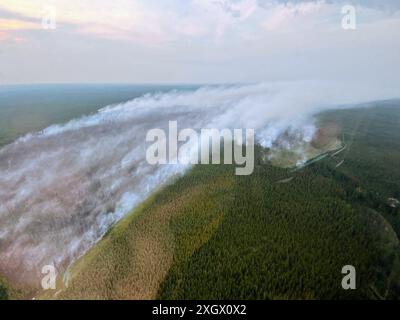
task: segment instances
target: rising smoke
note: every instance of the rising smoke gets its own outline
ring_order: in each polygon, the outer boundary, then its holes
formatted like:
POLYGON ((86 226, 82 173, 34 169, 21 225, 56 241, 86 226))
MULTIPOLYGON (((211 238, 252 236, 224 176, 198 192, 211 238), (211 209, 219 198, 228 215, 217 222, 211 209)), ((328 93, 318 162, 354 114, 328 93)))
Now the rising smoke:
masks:
POLYGON ((188 167, 181 165, 150 166, 146 161, 146 131, 155 128, 167 129, 169 120, 178 122, 179 128, 254 128, 260 144, 271 148, 274 142, 284 131, 291 130, 296 132, 299 139, 310 140, 315 130, 313 117, 318 111, 343 104, 351 104, 395 96, 393 92, 378 92, 372 89, 303 82, 299 83, 284 83, 205 87, 189 92, 174 91, 161 94, 147 95, 122 104, 106 107, 95 114, 71 121, 62 125, 53 125, 40 132, 27 135, 0 150, 0 273, 15 281, 38 285, 41 267, 47 264, 54 264, 62 271, 100 239, 111 226, 161 185, 175 175, 183 173, 188 167))

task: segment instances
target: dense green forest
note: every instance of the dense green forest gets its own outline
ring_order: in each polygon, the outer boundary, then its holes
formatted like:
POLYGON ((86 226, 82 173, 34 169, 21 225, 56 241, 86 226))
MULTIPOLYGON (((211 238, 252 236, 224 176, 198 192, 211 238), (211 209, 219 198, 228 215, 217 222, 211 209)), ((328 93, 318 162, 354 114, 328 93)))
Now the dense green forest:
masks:
POLYGON ((277 167, 262 161, 265 150, 257 148, 257 163, 252 176, 235 176, 233 166, 221 165, 198 165, 185 175, 159 192, 114 227, 100 243, 74 265, 69 285, 56 298, 113 298, 208 299, 390 299, 400 297, 400 262, 399 258, 400 208, 388 205, 388 198, 399 197, 400 183, 400 130, 400 108, 388 102, 374 108, 364 108, 327 112, 319 116, 320 125, 333 122, 340 126, 346 148, 342 152, 334 153, 297 171, 277 167), (354 265, 357 271, 357 290, 343 290, 341 285, 343 265, 354 265))
MULTIPOLYGON (((212 238, 203 246, 191 254, 185 252, 192 241, 189 235, 196 220, 203 220, 200 215, 181 215, 173 220, 170 226, 175 238, 176 252, 174 263, 159 290, 158 297, 164 299, 299 299, 362 298, 394 298, 398 276, 398 242, 396 234, 379 213, 352 200, 359 186, 333 170, 326 163, 318 163, 297 174, 290 183, 276 183, 280 178, 281 170, 265 165, 259 165, 251 177, 236 177, 232 187, 223 198, 222 208, 216 208, 213 213, 223 215, 222 221, 212 238), (355 265, 358 273, 358 289, 354 291, 344 291, 341 286, 341 267, 347 264, 355 265)), ((201 174, 206 176, 208 168, 200 168, 201 174)), ((211 180, 214 175, 209 173, 211 180)))
POLYGON ((372 107, 368 105, 364 108, 326 112, 320 116, 321 121, 331 121, 340 124, 347 147, 340 156, 346 161, 336 170, 341 173, 348 179, 359 185, 355 196, 366 205, 374 208, 382 214, 392 225, 400 236, 400 216, 398 208, 392 208, 386 204, 389 197, 400 199, 400 102, 396 101, 380 102, 378 107, 372 107))
MULTIPOLYGON (((158 192, 113 227, 102 240, 73 265, 68 274, 68 288, 60 280, 56 291, 40 292, 36 298, 135 299, 391 299, 400 298, 400 207, 389 202, 389 198, 400 199, 400 103, 383 101, 379 106, 329 111, 318 116, 319 127, 333 123, 339 126, 341 138, 345 147, 339 152, 330 152, 326 157, 299 170, 274 166, 264 160, 267 150, 257 146, 256 151, 257 159, 254 173, 249 176, 236 176, 232 165, 199 165, 158 192), (353 265, 357 272, 357 290, 343 290, 341 283, 343 276, 341 272, 344 265, 353 265)), ((0 282, 0 294, 3 299, 11 295, 0 282)))

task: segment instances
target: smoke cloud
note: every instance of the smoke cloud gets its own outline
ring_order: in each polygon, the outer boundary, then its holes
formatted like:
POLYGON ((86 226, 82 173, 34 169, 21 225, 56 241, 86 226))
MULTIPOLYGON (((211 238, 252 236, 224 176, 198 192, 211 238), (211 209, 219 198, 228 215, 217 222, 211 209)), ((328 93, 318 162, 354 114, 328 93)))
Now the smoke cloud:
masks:
POLYGON ((61 272, 99 240, 111 226, 172 177, 186 171, 187 165, 170 165, 152 166, 146 162, 146 146, 145 138, 147 131, 154 128, 168 129, 168 121, 177 121, 179 129, 190 128, 244 128, 255 128, 258 141, 266 147, 272 147, 276 139, 285 131, 297 132, 299 139, 310 140, 315 130, 313 116, 321 110, 345 104, 351 104, 399 96, 395 91, 327 83, 298 82, 294 83, 263 83, 259 84, 203 87, 197 90, 148 95, 124 103, 103 108, 95 114, 71 121, 65 124, 51 126, 40 132, 27 135, 0 149, 0 273, 17 282, 39 285, 40 269, 47 264, 54 264, 61 272))

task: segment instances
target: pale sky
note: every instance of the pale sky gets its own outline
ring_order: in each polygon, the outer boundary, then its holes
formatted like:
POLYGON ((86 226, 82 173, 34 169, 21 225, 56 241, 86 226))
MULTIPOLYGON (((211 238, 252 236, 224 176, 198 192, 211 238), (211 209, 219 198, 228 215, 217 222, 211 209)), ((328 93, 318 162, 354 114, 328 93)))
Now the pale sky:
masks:
POLYGON ((252 82, 286 80, 315 80, 369 82, 383 86, 400 84, 400 1, 395 0, 235 0, 16 0, 0 0, 0 84, 24 83, 191 83, 252 82), (343 30, 342 25, 342 8, 344 4, 351 4, 356 8, 357 30, 343 30), (55 12, 56 29, 43 29, 42 20, 50 22, 55 12))

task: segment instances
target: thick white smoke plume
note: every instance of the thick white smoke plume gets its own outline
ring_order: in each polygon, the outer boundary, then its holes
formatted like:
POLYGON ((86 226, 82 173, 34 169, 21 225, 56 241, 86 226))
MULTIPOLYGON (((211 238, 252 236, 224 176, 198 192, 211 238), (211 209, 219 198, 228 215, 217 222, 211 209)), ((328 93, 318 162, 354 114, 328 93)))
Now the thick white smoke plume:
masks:
POLYGON ((393 93, 326 84, 306 83, 278 83, 249 85, 204 87, 194 91, 173 92, 155 95, 147 95, 119 105, 106 107, 93 115, 74 120, 62 125, 54 125, 40 132, 27 135, 0 150, 0 273, 14 280, 38 285, 41 267, 54 263, 61 271, 94 244, 112 225, 173 175, 184 171, 185 167, 181 165, 150 166, 145 159, 147 145, 145 139, 147 131, 154 128, 167 128, 169 120, 177 120, 179 128, 254 128, 261 144, 269 146, 287 129, 297 132, 302 139, 311 139, 314 131, 312 116, 322 109, 345 103, 350 104, 371 100, 391 97, 393 93))

